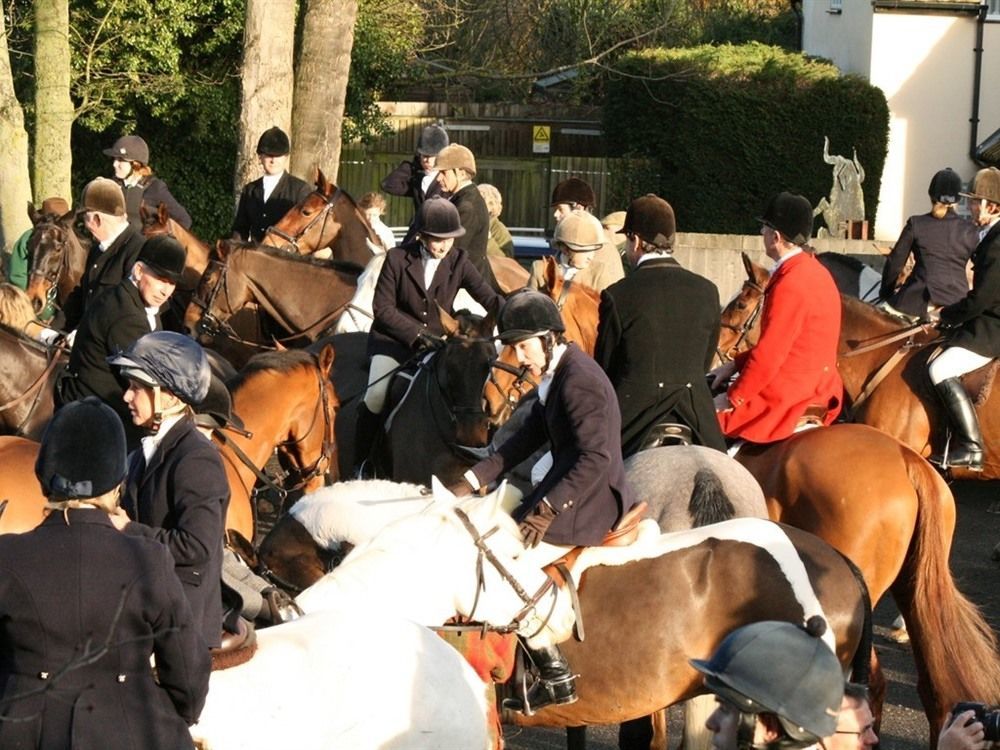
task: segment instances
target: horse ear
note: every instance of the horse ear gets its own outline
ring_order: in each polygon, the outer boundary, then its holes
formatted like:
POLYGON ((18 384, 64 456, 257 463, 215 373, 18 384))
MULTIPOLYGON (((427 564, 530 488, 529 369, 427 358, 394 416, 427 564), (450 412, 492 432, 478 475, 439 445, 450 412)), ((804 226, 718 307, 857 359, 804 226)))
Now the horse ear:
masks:
POLYGON ((746 252, 742 252, 741 254, 743 265, 750 281, 756 281, 753 267, 753 263, 746 252))
POLYGON ((165 203, 163 202, 159 202, 157 210, 157 217, 160 224, 166 225, 169 219, 169 212, 165 203))
POLYGON ((331 193, 331 185, 323 173, 322 170, 317 167, 317 173, 316 186, 318 191, 327 196, 331 193))
POLYGON ((438 304, 439 318, 443 329, 448 336, 456 336, 459 332, 459 322, 438 304))
POLYGON ((545 263, 543 276, 546 288, 550 293, 554 290, 558 279, 556 259, 551 255, 545 258, 545 263))
POLYGON ((328 378, 335 360, 335 352, 332 344, 326 344, 320 352, 318 358, 319 368, 324 378, 328 378))
POLYGON ((139 207, 139 213, 140 221, 142 225, 146 225, 148 221, 149 217, 149 210, 147 209, 147 205, 145 201, 141 201, 139 207))
POLYGON ((37 224, 42 217, 42 213, 35 208, 31 201, 27 201, 27 215, 29 219, 33 225, 37 224))
POLYGON ((439 479, 436 475, 432 475, 431 480, 431 497, 434 502, 442 502, 450 505, 454 505, 457 499, 439 479))
POLYGON ((219 260, 225 260, 231 247, 229 240, 221 239, 216 242, 216 254, 219 260))

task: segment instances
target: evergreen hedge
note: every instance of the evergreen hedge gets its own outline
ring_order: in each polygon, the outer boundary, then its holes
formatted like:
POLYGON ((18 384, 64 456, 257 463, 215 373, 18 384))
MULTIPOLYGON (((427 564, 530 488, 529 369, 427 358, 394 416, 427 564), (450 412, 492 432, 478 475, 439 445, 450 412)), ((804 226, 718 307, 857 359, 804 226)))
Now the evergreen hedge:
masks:
POLYGON ((608 86, 604 109, 604 126, 610 155, 636 160, 615 182, 615 202, 624 205, 629 198, 649 192, 660 194, 674 206, 680 231, 748 234, 760 231, 754 217, 759 216, 770 196, 784 189, 805 195, 814 206, 832 190, 832 167, 823 161, 824 136, 830 136, 830 153, 850 158, 855 150, 865 173, 863 188, 867 221, 873 226, 888 143, 889 111, 883 92, 857 76, 842 76, 834 65, 760 43, 737 46, 728 45, 640 51, 627 56, 616 67, 622 74, 608 86))

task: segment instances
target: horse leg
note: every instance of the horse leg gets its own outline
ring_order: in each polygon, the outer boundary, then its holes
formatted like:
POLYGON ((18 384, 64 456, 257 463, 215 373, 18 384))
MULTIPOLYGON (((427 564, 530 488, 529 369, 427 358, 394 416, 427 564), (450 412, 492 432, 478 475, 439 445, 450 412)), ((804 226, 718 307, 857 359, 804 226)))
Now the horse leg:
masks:
POLYGON ((619 735, 618 744, 619 750, 651 750, 654 733, 653 716, 644 716, 623 722, 619 726, 619 735))
POLYGON ((879 737, 887 688, 887 682, 874 645, 871 650, 869 672, 868 690, 869 694, 869 703, 874 719, 874 728, 879 737))
POLYGON ((567 750, 586 750, 586 726, 566 727, 567 750))

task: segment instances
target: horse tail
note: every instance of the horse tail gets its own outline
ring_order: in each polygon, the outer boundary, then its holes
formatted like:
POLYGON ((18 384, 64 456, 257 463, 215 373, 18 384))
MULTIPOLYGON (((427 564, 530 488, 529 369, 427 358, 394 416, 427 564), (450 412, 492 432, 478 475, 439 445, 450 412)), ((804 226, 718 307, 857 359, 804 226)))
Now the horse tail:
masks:
POLYGON ((957 589, 949 565, 949 556, 954 527, 954 498, 945 482, 930 465, 910 449, 905 454, 908 475, 918 495, 918 508, 915 532, 901 570, 891 589, 907 624, 918 672, 918 689, 930 716, 935 709, 938 722, 955 702, 976 696, 975 700, 995 704, 1000 702, 1000 660, 996 636, 976 606, 957 589))
POLYGON ((688 511, 692 521, 691 527, 695 528, 731 519, 735 517, 735 509, 720 478, 712 471, 706 468, 700 468, 695 474, 688 507, 688 511))

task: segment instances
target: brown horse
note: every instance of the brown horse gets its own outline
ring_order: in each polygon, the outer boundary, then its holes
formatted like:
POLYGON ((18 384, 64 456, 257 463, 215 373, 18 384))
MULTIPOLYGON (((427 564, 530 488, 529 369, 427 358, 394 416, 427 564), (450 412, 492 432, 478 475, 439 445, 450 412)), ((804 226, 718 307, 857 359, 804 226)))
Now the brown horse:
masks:
POLYGON ((49 305, 60 307, 80 283, 86 264, 86 259, 92 243, 89 233, 78 224, 79 214, 71 212, 53 221, 42 220, 35 223, 29 242, 29 250, 32 260, 28 285, 26 291, 36 312, 40 313, 49 305))
POLYGON ((262 241, 264 245, 304 255, 312 254, 324 248, 331 248, 333 259, 352 263, 363 267, 374 257, 369 243, 381 248, 381 241, 370 225, 362 210, 347 192, 327 180, 321 171, 317 169, 316 189, 301 203, 291 208, 277 224, 268 228, 262 241))
POLYGON ((228 321, 246 308, 256 308, 268 315, 284 332, 283 343, 294 340, 314 341, 331 328, 353 297, 361 268, 350 264, 317 260, 268 247, 220 241, 217 246, 217 258, 211 261, 185 314, 184 324, 205 342, 220 333, 241 343, 260 348, 269 348, 263 338, 247 339, 232 328, 228 321))
MULTIPOLYGON (((933 437, 946 434, 946 418, 926 374, 927 360, 932 348, 926 345, 937 339, 931 326, 909 326, 850 296, 842 296, 842 319, 838 363, 849 405, 848 411, 852 420, 870 425, 892 435, 924 456, 931 454, 933 437)), ((719 359, 727 360, 754 344, 759 334, 759 312, 763 305, 769 272, 751 261, 744 253, 743 260, 748 277, 740 292, 722 313, 723 329, 719 345, 719 359)), ((1000 396, 995 395, 992 388, 982 386, 990 378, 985 369, 968 376, 980 393, 977 409, 984 435, 985 459, 983 472, 951 469, 956 478, 996 479, 1000 476, 1000 396)))
POLYGON ((0 361, 3 365, 0 369, 0 434, 20 436, 38 440, 54 409, 53 394, 53 385, 68 361, 68 353, 64 347, 47 347, 26 336, 0 326, 0 361))
MULTIPOLYGON (((233 411, 243 419, 250 437, 216 431, 215 438, 222 456, 231 493, 225 528, 235 530, 248 539, 253 539, 255 523, 253 487, 262 468, 276 448, 283 450, 291 460, 299 477, 299 486, 313 491, 323 484, 325 473, 332 470, 336 476, 336 450, 333 433, 334 418, 340 403, 328 378, 334 359, 333 348, 326 347, 317 356, 301 351, 265 353, 244 368, 233 383, 233 411)), ((0 438, 0 500, 10 500, 5 512, 0 517, 0 533, 20 532, 33 528, 42 520, 43 500, 33 470, 39 443, 19 438, 0 438)))
POLYGON ((186 255, 185 267, 178 288, 178 292, 188 292, 188 297, 193 293, 208 266, 211 256, 211 248, 177 222, 171 218, 165 204, 161 202, 155 210, 150 209, 144 202, 140 207, 140 216, 142 223, 144 236, 151 237, 166 234, 173 236, 184 247, 186 255))
POLYGON ((757 478, 766 496, 771 518, 812 531, 848 556, 863 572, 874 602, 888 589, 907 622, 918 676, 918 690, 928 717, 933 738, 952 705, 966 695, 977 695, 992 703, 1000 702, 1000 658, 995 635, 974 605, 956 587, 948 562, 955 521, 955 506, 952 494, 938 473, 913 450, 885 434, 865 425, 840 424, 799 433, 784 441, 766 446, 750 445, 742 447, 736 458, 757 478))

